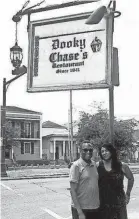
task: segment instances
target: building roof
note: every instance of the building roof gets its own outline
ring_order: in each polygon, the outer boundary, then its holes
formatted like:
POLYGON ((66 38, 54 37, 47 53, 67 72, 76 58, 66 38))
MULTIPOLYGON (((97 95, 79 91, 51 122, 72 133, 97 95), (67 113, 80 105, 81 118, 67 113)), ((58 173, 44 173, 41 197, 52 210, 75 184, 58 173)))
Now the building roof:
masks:
POLYGON ((41 115, 43 113, 39 112, 30 110, 18 107, 14 106, 6 106, 6 113, 17 113, 30 114, 37 114, 41 115))
MULTIPOLYGON (((66 137, 67 138, 68 137, 69 139, 69 133, 62 133, 64 134, 60 133, 56 133, 52 134, 49 134, 41 137, 43 138, 47 138, 48 139, 52 137, 66 137)), ((74 138, 77 136, 74 134, 73 137, 74 138)))
POLYGON ((67 134, 63 134, 59 133, 61 134, 55 133, 57 134, 51 134, 44 136, 41 137, 45 138, 58 137, 68 137, 68 132, 67 134))
POLYGON ((45 121, 47 122, 43 122, 42 127, 43 128, 53 128, 64 129, 68 129, 66 127, 58 124, 50 121, 45 121))

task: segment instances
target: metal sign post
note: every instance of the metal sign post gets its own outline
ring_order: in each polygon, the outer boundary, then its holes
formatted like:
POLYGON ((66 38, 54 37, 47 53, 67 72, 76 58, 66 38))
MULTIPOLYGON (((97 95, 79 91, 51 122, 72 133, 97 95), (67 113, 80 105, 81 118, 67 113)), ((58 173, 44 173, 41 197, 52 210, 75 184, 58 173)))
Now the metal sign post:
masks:
POLYGON ((70 149, 71 155, 70 153, 71 158, 71 162, 72 162, 74 157, 73 144, 73 127, 72 112, 72 90, 70 90, 70 149))
POLYGON ((108 53, 111 54, 108 58, 107 56, 108 62, 109 68, 108 66, 109 71, 110 79, 109 77, 110 82, 109 80, 110 85, 108 89, 109 93, 109 140, 113 145, 114 141, 114 88, 112 79, 114 78, 112 78, 113 72, 113 26, 114 22, 113 15, 111 12, 110 17, 112 18, 108 20, 109 24, 109 26, 111 29, 112 30, 111 35, 108 36, 109 41, 108 44, 108 53))
POLYGON ((114 18, 117 16, 120 16, 120 12, 116 11, 116 2, 115 0, 113 1, 111 1, 111 3, 113 2, 113 6, 111 10, 111 16, 112 18, 110 22, 111 22, 111 27, 112 31, 110 39, 111 42, 110 43, 112 46, 112 50, 109 52, 112 54, 112 58, 110 64, 111 76, 111 81, 109 89, 109 140, 113 145, 115 144, 114 139, 114 85, 117 86, 119 85, 119 71, 118 54, 118 50, 117 48, 113 48, 113 42, 114 24, 114 18), (115 15, 116 13, 116 16, 115 15))
POLYGON ((114 86, 112 85, 109 89, 109 140, 114 146, 114 86))

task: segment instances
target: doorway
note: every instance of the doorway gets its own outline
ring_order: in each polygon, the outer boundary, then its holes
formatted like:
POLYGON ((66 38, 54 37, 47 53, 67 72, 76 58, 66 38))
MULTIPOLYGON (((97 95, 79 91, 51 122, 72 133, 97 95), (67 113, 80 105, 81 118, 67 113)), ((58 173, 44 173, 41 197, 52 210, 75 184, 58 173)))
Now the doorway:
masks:
POLYGON ((60 147, 56 146, 56 150, 55 157, 57 161, 59 158, 59 148, 60 147))

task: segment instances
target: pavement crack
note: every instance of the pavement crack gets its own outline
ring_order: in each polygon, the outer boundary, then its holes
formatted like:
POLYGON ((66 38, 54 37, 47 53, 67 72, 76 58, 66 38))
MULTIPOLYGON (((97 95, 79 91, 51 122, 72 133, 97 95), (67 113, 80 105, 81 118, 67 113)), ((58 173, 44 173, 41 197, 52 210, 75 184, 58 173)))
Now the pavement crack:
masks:
MULTIPOLYGON (((35 182, 31 182, 31 184, 33 184, 45 189, 46 189, 57 194, 62 194, 68 197, 69 197, 71 196, 62 192, 57 191, 43 185, 39 185, 41 184, 35 182)), ((45 183, 46 183, 46 182, 45 181, 45 183)))
POLYGON ((52 189, 48 187, 44 187, 44 188, 49 190, 55 193, 59 193, 57 191, 52 189))

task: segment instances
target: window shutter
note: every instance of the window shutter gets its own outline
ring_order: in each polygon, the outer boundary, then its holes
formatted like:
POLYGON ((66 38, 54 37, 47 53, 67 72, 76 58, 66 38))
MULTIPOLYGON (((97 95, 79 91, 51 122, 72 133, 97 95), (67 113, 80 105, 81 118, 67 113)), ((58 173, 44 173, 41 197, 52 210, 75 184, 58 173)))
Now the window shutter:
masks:
POLYGON ((40 138, 40 122, 38 122, 38 127, 37 134, 37 138, 40 138))
POLYGON ((34 138, 34 121, 31 121, 31 138, 34 138))
POLYGON ((24 154, 24 143, 25 142, 21 141, 21 154, 24 154))
POLYGON ((34 154, 34 142, 31 142, 31 154, 34 154))
POLYGON ((24 138, 25 137, 24 134, 24 122, 21 122, 21 137, 24 138))

